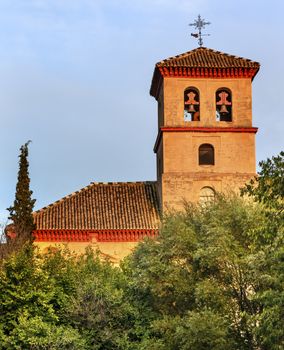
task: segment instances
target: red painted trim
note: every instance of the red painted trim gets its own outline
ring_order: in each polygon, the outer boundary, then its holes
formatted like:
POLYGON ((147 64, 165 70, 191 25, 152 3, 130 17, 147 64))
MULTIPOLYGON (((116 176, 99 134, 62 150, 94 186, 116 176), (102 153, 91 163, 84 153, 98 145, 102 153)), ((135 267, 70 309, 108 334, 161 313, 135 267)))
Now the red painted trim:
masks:
POLYGON ((90 230, 82 230, 60 229, 49 229, 47 230, 35 230, 34 232, 35 242, 89 242, 93 241, 102 242, 136 242, 141 241, 145 237, 155 237, 158 233, 158 229, 118 229, 90 230))
POLYGON ((33 233, 36 242, 91 242, 92 238, 91 232, 87 230, 81 230, 61 229, 44 229, 40 230, 35 230, 33 233))
POLYGON ((162 137, 163 132, 195 132, 216 133, 220 132, 239 133, 257 133, 258 129, 259 128, 253 127, 161 127, 158 133, 156 141, 154 147, 154 151, 156 154, 162 137))
POLYGON ((173 77, 196 78, 214 78, 218 79, 231 78, 248 78, 252 79, 259 70, 255 68, 215 68, 183 67, 158 67, 159 71, 163 77, 173 77))
POLYGON ((242 133, 256 133, 258 129, 259 128, 253 127, 162 127, 161 130, 163 132, 189 132, 187 131, 194 132, 223 132, 242 133))
POLYGON ((150 90, 151 95, 158 99, 159 91, 161 85, 160 83, 160 79, 167 78, 188 78, 195 79, 193 78, 203 79, 223 79, 234 78, 238 79, 243 78, 247 79, 248 77, 252 82, 258 71, 260 68, 211 68, 189 67, 168 67, 156 66, 154 73, 150 90))
POLYGON ((153 237, 157 236, 158 232, 158 229, 125 229, 123 230, 103 230, 97 231, 96 236, 97 241, 100 242, 135 242, 140 241, 145 237, 153 237))

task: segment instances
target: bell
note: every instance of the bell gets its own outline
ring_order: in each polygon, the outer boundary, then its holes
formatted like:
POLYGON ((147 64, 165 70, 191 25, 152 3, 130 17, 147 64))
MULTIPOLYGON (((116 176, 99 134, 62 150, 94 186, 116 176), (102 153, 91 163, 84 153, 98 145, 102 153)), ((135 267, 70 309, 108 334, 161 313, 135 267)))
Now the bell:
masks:
POLYGON ((189 107, 188 112, 191 113, 195 113, 196 111, 194 107, 194 104, 189 104, 189 107))
POLYGON ((226 114, 229 113, 225 104, 222 104, 220 109, 220 113, 222 114, 226 114))

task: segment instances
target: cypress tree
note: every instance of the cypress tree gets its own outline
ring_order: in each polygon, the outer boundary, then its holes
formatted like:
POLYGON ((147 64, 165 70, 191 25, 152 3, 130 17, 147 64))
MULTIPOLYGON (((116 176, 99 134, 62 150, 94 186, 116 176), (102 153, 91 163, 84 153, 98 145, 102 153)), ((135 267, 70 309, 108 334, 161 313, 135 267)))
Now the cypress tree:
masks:
POLYGON ((17 181, 15 197, 14 204, 7 209, 10 214, 9 218, 13 221, 16 237, 22 241, 32 241, 32 232, 35 227, 32 213, 35 202, 35 199, 32 199, 32 193, 33 193, 30 189, 29 167, 28 156, 28 146, 31 141, 27 141, 20 149, 18 178, 17 181))

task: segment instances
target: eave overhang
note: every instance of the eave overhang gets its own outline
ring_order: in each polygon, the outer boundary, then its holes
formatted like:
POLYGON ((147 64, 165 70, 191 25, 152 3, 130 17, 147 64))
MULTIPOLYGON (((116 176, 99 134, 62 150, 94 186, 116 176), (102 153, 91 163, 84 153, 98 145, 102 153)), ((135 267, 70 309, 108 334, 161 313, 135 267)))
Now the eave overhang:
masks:
POLYGON ((74 242, 116 242, 138 242, 142 240, 146 237, 155 238, 158 234, 158 229, 112 229, 94 230, 62 229, 48 229, 44 230, 35 230, 33 233, 35 242, 63 243, 74 242))
POLYGON ((194 79, 198 78, 211 79, 228 79, 233 78, 237 79, 244 78, 248 79, 253 80, 260 68, 220 68, 180 67, 162 67, 156 66, 154 72, 151 85, 150 91, 150 95, 154 97, 157 101, 159 95, 160 89, 164 78, 189 78, 194 79))

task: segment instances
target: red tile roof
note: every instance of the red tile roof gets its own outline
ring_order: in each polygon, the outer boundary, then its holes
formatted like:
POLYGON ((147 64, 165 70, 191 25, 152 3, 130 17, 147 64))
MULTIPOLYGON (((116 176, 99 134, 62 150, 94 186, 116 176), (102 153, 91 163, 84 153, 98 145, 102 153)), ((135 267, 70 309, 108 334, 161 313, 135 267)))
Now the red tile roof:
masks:
POLYGON ((35 212, 34 217, 37 230, 60 229, 86 230, 139 229, 157 229, 159 225, 159 215, 158 200, 156 188, 156 182, 147 182, 113 183, 92 183, 88 186, 68 196, 63 198, 52 204, 35 212))
POLYGON ((260 63, 245 58, 227 54, 219 51, 203 47, 198 48, 187 52, 161 61, 156 63, 150 90, 150 95, 158 99, 159 91, 163 77, 173 77, 196 78, 236 78, 243 77, 253 79, 260 67, 260 63))
POLYGON ((260 68, 260 63, 245 58, 232 55, 211 49, 203 47, 198 48, 184 53, 161 61, 156 64, 156 67, 188 67, 211 68, 260 68))

